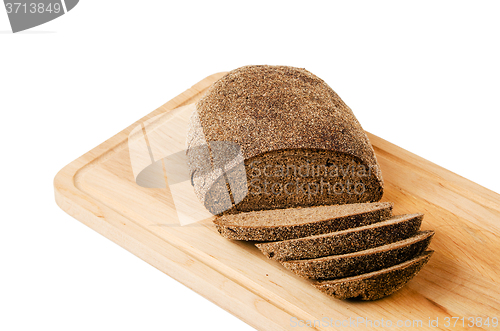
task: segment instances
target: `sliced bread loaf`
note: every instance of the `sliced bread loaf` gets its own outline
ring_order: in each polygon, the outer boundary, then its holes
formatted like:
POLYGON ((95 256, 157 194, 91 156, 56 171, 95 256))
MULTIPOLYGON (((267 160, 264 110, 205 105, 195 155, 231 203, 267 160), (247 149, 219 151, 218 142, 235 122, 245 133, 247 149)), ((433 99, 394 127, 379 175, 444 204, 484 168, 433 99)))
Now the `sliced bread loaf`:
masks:
POLYGON ((433 252, 434 251, 427 251, 422 254, 414 258, 388 268, 369 273, 359 275, 347 278, 321 281, 313 283, 314 287, 338 299, 359 298, 363 300, 376 300, 388 296, 401 288, 419 272, 423 266, 427 263, 433 252))
POLYGON ((342 205, 319 206, 304 208, 292 208, 250 212, 216 217, 214 222, 221 235, 229 239, 263 241, 276 241, 303 237, 337 231, 379 222, 391 217, 393 204, 388 202, 377 202, 375 203, 365 203, 342 205))
POLYGON ((378 270, 392 266, 400 263, 422 253, 428 246, 435 231, 421 231, 415 236, 389 244, 357 252, 340 255, 335 255, 313 259, 283 261, 282 264, 288 269, 302 277, 316 279, 328 279, 348 277, 378 270))
POLYGON ((409 214, 394 216, 384 221, 368 225, 330 233, 281 241, 264 243, 257 243, 256 246, 268 257, 280 261, 307 259, 311 259, 325 256, 351 253, 387 244, 407 238, 417 233, 422 221, 423 214, 409 214))
POLYGON ((246 212, 250 211, 379 201, 383 193, 382 175, 369 139, 351 110, 325 82, 305 69, 285 66, 253 65, 233 70, 214 83, 199 101, 191 117, 187 139, 187 154, 190 173, 195 192, 208 210, 215 214, 246 212), (245 172, 241 170, 237 164, 243 164, 245 172))

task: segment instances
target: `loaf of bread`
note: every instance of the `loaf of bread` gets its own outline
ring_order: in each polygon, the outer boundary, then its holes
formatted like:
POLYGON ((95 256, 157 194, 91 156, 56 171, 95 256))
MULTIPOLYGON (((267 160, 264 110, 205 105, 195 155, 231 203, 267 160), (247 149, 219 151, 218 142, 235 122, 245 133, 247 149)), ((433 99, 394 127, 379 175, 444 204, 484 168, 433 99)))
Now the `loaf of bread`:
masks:
POLYGON ((280 261, 307 259, 311 259, 325 256, 345 254, 364 250, 405 239, 417 233, 422 223, 423 214, 408 214, 402 215, 394 216, 384 221, 360 227, 352 228, 346 230, 305 237, 295 239, 255 244, 267 257, 280 261))
POLYGON ((351 110, 325 82, 305 69, 283 66, 258 65, 241 67, 230 72, 214 83, 197 103, 189 122, 186 153, 191 180, 196 196, 215 217, 214 222, 219 233, 226 238, 235 240, 258 241, 255 245, 268 257, 279 261, 288 269, 303 277, 317 280, 313 286, 339 299, 359 297, 364 300, 374 300, 388 295, 399 289, 415 275, 429 259, 433 251, 426 252, 434 231, 418 231, 424 215, 414 214, 392 217, 392 203, 380 202, 384 187, 381 172, 372 147, 367 136, 351 110))
POLYGON ((380 201, 383 193, 383 180, 373 149, 364 131, 351 110, 325 82, 305 69, 283 66, 253 65, 233 70, 214 83, 196 105, 190 120, 187 142, 187 154, 189 170, 196 195, 213 214, 229 214, 251 211, 380 201))
POLYGON ((315 259, 311 259, 284 261, 282 263, 285 267, 302 277, 314 279, 330 279, 347 277, 362 274, 386 268, 401 263, 418 255, 424 252, 428 246, 434 233, 433 231, 423 231, 414 236, 400 241, 361 251, 347 254, 327 256, 315 259))
POLYGON ((388 296, 401 288, 419 272, 423 266, 427 263, 433 252, 434 251, 427 251, 422 254, 409 260, 394 266, 376 271, 351 277, 316 282, 312 284, 316 288, 338 299, 358 298, 362 300, 376 300, 388 296))
POLYGON ((219 216, 213 220, 220 234, 228 239, 262 241, 274 241, 298 238, 333 232, 383 221, 392 216, 392 210, 393 204, 388 202, 377 202, 373 203, 363 203, 344 205, 318 206, 305 208, 292 208, 250 212, 219 216))

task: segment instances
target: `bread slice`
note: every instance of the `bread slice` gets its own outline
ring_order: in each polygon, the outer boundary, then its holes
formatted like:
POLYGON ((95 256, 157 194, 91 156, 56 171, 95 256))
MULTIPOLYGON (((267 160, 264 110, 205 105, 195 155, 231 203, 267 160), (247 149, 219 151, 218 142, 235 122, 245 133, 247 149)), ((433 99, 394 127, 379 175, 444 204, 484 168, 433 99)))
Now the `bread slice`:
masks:
POLYGON ((276 241, 303 237, 342 230, 366 225, 382 221, 391 216, 393 204, 388 202, 378 202, 374 203, 364 203, 343 205, 320 206, 304 208, 293 208, 251 212, 232 215, 225 215, 217 217, 214 222, 221 235, 229 239, 261 241, 276 241))
POLYGON ((256 246, 269 258, 281 261, 309 259, 332 255, 346 254, 379 246, 405 239, 417 233, 421 225, 423 214, 408 214, 395 216, 384 221, 368 225, 335 232, 288 240, 264 243, 257 243, 256 246))
POLYGON ((428 261, 434 251, 427 251, 418 256, 397 265, 384 269, 369 273, 358 275, 353 277, 330 280, 316 282, 312 284, 314 287, 338 299, 359 298, 362 300, 376 300, 387 296, 395 292, 401 288, 418 273, 421 269, 428 261))
POLYGON ((368 137, 350 108, 342 100, 324 81, 305 69, 286 66, 252 65, 232 70, 212 85, 198 102, 190 119, 187 140, 187 154, 189 170, 196 195, 209 211, 215 214, 232 213, 334 204, 346 204, 379 201, 383 194, 383 181, 380 169, 368 137))
POLYGON ((421 231, 416 236, 389 244, 366 250, 342 255, 335 255, 314 259, 283 261, 282 264, 288 269, 302 277, 316 279, 328 279, 348 277, 378 270, 395 265, 422 253, 428 246, 435 231, 421 231))

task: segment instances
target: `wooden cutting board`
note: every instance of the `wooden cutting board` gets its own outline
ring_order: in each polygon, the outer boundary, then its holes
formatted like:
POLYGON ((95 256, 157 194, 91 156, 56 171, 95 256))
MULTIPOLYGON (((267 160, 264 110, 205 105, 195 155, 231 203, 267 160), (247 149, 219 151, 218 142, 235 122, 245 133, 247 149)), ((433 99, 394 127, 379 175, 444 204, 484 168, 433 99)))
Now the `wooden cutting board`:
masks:
MULTIPOLYGON (((471 323, 470 317, 481 317, 484 324, 488 316, 492 328, 493 317, 500 318, 500 195, 440 167, 376 136, 368 133, 382 170, 386 188, 383 201, 394 201, 394 214, 421 212, 425 214, 422 229, 433 229, 436 233, 430 247, 435 253, 422 271, 401 290, 389 297, 374 302, 340 301, 326 295, 313 288, 308 280, 302 279, 283 268, 279 263, 269 260, 250 243, 229 241, 219 235, 210 219, 180 226, 170 187, 156 188, 138 186, 133 164, 152 162, 133 155, 129 149, 129 134, 144 134, 145 144, 149 144, 147 132, 153 118, 158 118, 181 106, 188 106, 198 100, 206 89, 225 73, 218 73, 206 78, 175 98, 63 168, 54 179, 56 201, 64 211, 93 229, 259 330, 296 330, 298 326, 316 321, 311 330, 331 330, 350 319, 357 321, 360 328, 381 323, 417 323, 420 319, 422 329, 429 328, 429 319, 438 321, 440 329, 461 329, 471 323)), ((185 141, 184 133, 171 131, 165 139, 172 139, 177 149, 185 141)), ((179 197, 179 188, 174 194, 179 197)))

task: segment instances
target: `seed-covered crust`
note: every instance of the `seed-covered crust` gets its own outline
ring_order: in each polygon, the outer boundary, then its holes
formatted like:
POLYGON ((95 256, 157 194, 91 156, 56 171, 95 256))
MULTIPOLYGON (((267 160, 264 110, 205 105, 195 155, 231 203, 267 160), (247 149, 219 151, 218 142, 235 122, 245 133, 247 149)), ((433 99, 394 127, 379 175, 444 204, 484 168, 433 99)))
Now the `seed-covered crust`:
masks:
POLYGON ((395 292, 401 288, 417 274, 428 261, 434 251, 426 251, 421 255, 397 265, 384 269, 373 272, 347 278, 336 279, 316 282, 311 284, 316 288, 338 299, 358 298, 362 300, 376 300, 387 296, 395 292))
POLYGON ((284 261, 282 263, 285 267, 302 277, 314 279, 329 279, 347 277, 375 271, 401 263, 418 255, 425 251, 429 244, 435 231, 421 231, 416 236, 389 244, 353 253, 328 256, 320 258, 300 260, 284 261))
POLYGON ((384 221, 361 227, 351 228, 346 230, 306 237, 275 242, 261 243, 255 245, 268 257, 280 261, 307 259, 311 259, 331 255, 337 255, 350 253, 384 245, 407 238, 417 233, 422 223, 423 214, 409 214, 394 216, 384 221))
POLYGON ((304 208, 292 208, 250 212, 216 217, 214 222, 220 234, 228 239, 262 241, 276 241, 304 237, 318 234, 327 233, 370 224, 382 221, 392 216, 392 210, 393 204, 388 202, 376 202, 345 205, 319 206, 304 208))
MULTIPOLYGON (((365 132, 351 110, 325 82, 305 69, 284 66, 254 65, 239 68, 230 72, 214 83, 196 105, 196 109, 191 118, 187 141, 188 162, 196 194, 209 210, 215 214, 303 206, 379 201, 383 193, 382 176, 372 147, 365 132), (366 189, 362 194, 321 194, 314 196, 248 194, 247 188, 253 178, 237 179, 230 188, 220 184, 221 171, 211 147, 216 142, 233 143, 240 148, 237 159, 244 163, 248 174, 251 161, 265 160, 265 166, 280 163, 299 165, 311 162, 322 168, 334 162, 354 165, 358 171, 361 167, 369 175, 359 180, 366 189), (308 155, 321 152, 325 153, 324 157, 317 158, 308 155), (231 202, 228 191, 234 195, 231 202)), ((282 186, 301 178, 296 175, 289 178, 270 178, 270 185, 282 186)), ((333 187, 340 178, 325 178, 333 187)), ((221 154, 231 154, 232 150, 225 153, 222 149, 221 154)), ((319 183, 313 183, 317 188, 319 183)))

